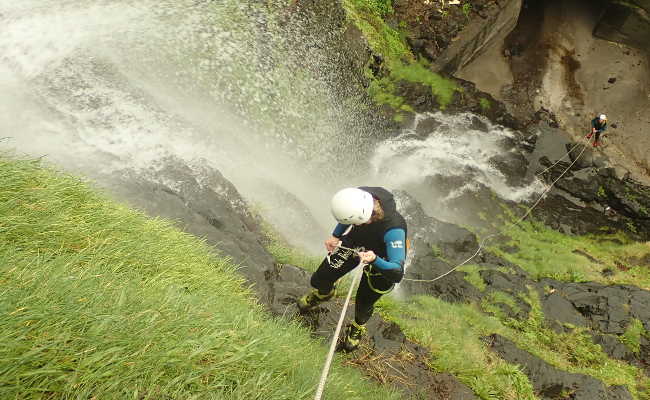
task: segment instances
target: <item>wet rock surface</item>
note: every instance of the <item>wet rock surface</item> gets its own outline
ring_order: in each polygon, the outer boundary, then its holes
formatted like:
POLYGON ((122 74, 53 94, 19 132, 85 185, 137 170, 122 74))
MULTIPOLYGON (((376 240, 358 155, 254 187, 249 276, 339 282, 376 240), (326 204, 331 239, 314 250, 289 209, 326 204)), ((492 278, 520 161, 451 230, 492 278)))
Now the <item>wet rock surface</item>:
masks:
MULTIPOLYGON (((235 187, 216 170, 199 166, 191 168, 173 159, 167 159, 161 168, 144 175, 133 171, 122 171, 121 177, 113 179, 111 189, 115 196, 150 215, 172 219, 180 229, 203 238, 221 253, 230 256, 240 267, 238 271, 247 281, 258 299, 273 315, 283 318, 293 318, 301 321, 313 331, 314 336, 329 341, 333 335, 344 301, 339 297, 306 314, 299 314, 295 300, 312 289, 309 283, 311 273, 293 265, 278 265, 264 247, 259 222, 248 210, 248 206, 235 187)), ((367 324, 368 334, 363 340, 360 349, 346 356, 345 363, 359 368, 368 376, 398 389, 408 398, 421 398, 447 400, 476 400, 472 390, 451 375, 436 373, 427 363, 432 356, 428 350, 408 340, 396 324, 384 320, 375 314, 367 324)), ((347 311, 347 321, 355 315, 353 300, 347 311)), ((460 230, 458 235, 466 234, 460 230)))
MULTIPOLYGON (((426 364, 433 356, 428 350, 408 340, 399 326, 392 322, 386 321, 375 313, 366 325, 368 333, 363 339, 359 349, 345 356, 345 363, 359 368, 368 376, 382 383, 396 387, 409 398, 472 400, 477 398, 469 388, 452 375, 436 373, 426 364)), ((268 304, 273 314, 285 318, 294 318, 302 322, 312 330, 314 336, 330 342, 335 331, 345 298, 337 297, 331 301, 323 303, 313 310, 306 313, 299 313, 296 304, 296 299, 311 290, 309 283, 311 274, 300 268, 290 265, 277 265, 274 271, 267 275, 267 283, 272 289, 273 296, 268 304)), ((346 321, 350 322, 354 315, 353 300, 346 311, 346 321)), ((343 334, 342 330, 339 341, 343 334)))
POLYGON ((600 155, 596 155, 588 148, 570 143, 566 146, 573 163, 561 161, 554 164, 547 158, 540 161, 541 165, 547 167, 539 174, 549 185, 555 182, 554 189, 535 211, 534 216, 540 219, 553 228, 576 234, 622 231, 639 240, 648 240, 650 236, 650 188, 635 181, 607 166, 607 160, 600 155))
POLYGON ((558 369, 534 356, 528 352, 519 348, 510 340, 496 333, 485 338, 489 348, 505 360, 511 363, 520 365, 529 377, 538 396, 543 399, 605 400, 624 400, 632 398, 627 388, 619 386, 606 387, 603 383, 588 375, 571 373, 558 369))
POLYGON ((229 256, 239 264, 239 272, 248 280, 258 297, 265 298, 270 296, 269 288, 255 283, 264 281, 265 274, 273 268, 274 260, 264 247, 262 241, 259 221, 250 213, 248 206, 235 187, 216 170, 199 166, 193 169, 176 159, 171 158, 163 161, 161 168, 146 174, 125 171, 116 179, 112 180, 112 192, 117 198, 125 200, 148 215, 170 219, 181 229, 198 237, 203 238, 222 253, 229 256))

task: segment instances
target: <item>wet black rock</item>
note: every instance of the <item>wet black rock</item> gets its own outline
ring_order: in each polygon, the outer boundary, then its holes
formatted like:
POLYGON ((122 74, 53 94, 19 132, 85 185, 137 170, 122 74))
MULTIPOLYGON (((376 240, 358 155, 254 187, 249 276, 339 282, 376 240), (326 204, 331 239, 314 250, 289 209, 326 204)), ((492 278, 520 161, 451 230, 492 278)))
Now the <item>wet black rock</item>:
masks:
POLYGON ((480 291, 464 279, 465 272, 454 271, 445 276, 444 280, 438 280, 434 282, 423 282, 413 281, 409 279, 424 280, 431 280, 449 272, 454 266, 475 253, 478 248, 478 242, 475 235, 466 229, 436 219, 428 216, 417 201, 404 192, 396 192, 398 207, 406 217, 409 228, 409 236, 411 240, 411 251, 412 257, 403 286, 410 294, 426 294, 438 297, 448 301, 457 302, 480 298, 480 291))
POLYGON ((561 332, 565 331, 563 324, 567 323, 577 327, 587 327, 587 321, 581 313, 575 308, 571 302, 566 299, 558 292, 554 292, 542 299, 542 308, 548 325, 557 332, 561 332))
POLYGON ((198 237, 205 239, 207 243, 216 247, 224 254, 233 258, 239 266, 239 272, 247 279, 259 298, 264 299, 270 295, 269 289, 265 284, 265 273, 273 269, 275 261, 262 245, 260 223, 249 211, 248 206, 234 186, 216 170, 198 165, 191 169, 179 160, 172 158, 164 160, 160 168, 148 174, 136 173, 132 171, 122 171, 119 178, 113 180, 112 193, 149 215, 173 219, 179 228, 198 237))
MULTIPOLYGON (((650 188, 627 178, 627 171, 609 167, 594 167, 601 165, 598 157, 594 157, 586 164, 582 164, 578 170, 565 172, 569 165, 563 162, 559 162, 541 175, 548 184, 555 182, 555 188, 552 195, 541 203, 535 211, 535 215, 554 228, 559 226, 567 227, 574 233, 600 233, 596 230, 600 227, 610 231, 619 230, 626 232, 632 237, 642 240, 650 239, 650 188), (559 218, 562 211, 566 212, 567 219, 559 218), (558 194, 566 197, 566 201, 558 199, 558 194), (600 216, 589 209, 602 212, 600 216), (621 175, 625 178, 620 180, 621 175)), ((540 159, 540 163, 546 164, 548 159, 540 159)))
POLYGON ((526 178, 528 166, 528 162, 525 156, 519 152, 510 150, 512 151, 505 151, 502 153, 489 159, 489 164, 499 170, 504 176, 508 185, 512 187, 519 187, 527 183, 525 178, 526 178))
POLYGON ((433 132, 442 124, 441 122, 432 117, 428 117, 418 122, 416 129, 416 133, 420 136, 424 137, 433 132))
POLYGON ((528 352, 517 347, 512 341, 498 334, 494 334, 484 339, 491 350, 510 363, 519 364, 532 383, 536 394, 543 399, 550 399, 567 398, 566 394, 570 393, 570 398, 576 400, 626 400, 633 399, 627 388, 619 386, 608 387, 600 381, 588 375, 572 373, 561 370, 547 363, 528 352))
POLYGON ((471 122, 470 129, 488 133, 488 125, 479 118, 475 116, 471 118, 471 122))

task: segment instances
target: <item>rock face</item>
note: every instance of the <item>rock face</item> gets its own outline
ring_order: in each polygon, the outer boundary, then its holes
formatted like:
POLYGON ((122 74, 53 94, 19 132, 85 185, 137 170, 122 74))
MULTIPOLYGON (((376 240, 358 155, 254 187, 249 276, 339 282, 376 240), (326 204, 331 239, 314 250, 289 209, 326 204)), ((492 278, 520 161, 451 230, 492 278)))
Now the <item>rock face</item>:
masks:
POLYGON ((650 45, 650 0, 631 0, 626 2, 613 1, 609 1, 604 13, 594 31, 594 35, 603 39, 622 43, 642 49, 647 49, 650 45))
POLYGON ((513 30, 517 23, 523 0, 509 0, 492 3, 491 7, 484 7, 478 17, 473 18, 458 36, 452 39, 451 44, 434 60, 433 68, 453 75, 457 70, 480 56, 483 50, 503 39, 513 30))
POLYGON ((558 162, 554 167, 549 159, 541 159, 540 164, 548 168, 541 175, 548 184, 556 181, 554 191, 535 210, 533 215, 555 229, 574 234, 623 231, 640 240, 648 240, 650 236, 650 188, 628 178, 626 174, 621 174, 614 168, 607 167, 608 162, 606 158, 595 154, 588 148, 570 143, 567 147, 571 160, 576 161, 568 172, 561 175, 571 165, 567 162, 558 162))
POLYGON ((452 74, 461 66, 475 58, 483 48, 489 45, 492 41, 505 36, 515 27, 521 6, 521 0, 510 0, 495 2, 480 0, 473 0, 458 4, 449 4, 433 2, 425 2, 417 0, 396 0, 393 5, 395 12, 394 19, 404 24, 408 43, 416 54, 423 56, 433 61, 432 69, 452 74))
POLYGON ((528 352, 519 348, 512 342, 506 338, 497 334, 485 338, 492 351, 496 352, 500 357, 511 363, 520 365, 529 377, 538 396, 543 399, 571 398, 577 400, 622 400, 633 399, 627 388, 620 386, 607 387, 601 382, 587 375, 571 373, 560 370, 534 356, 528 352))
POLYGON ((127 171, 114 182, 113 193, 119 198, 127 201, 133 206, 152 216, 163 217, 175 221, 179 228, 198 237, 204 238, 208 243, 217 246, 220 252, 232 258, 240 266, 239 270, 251 285, 257 296, 262 300, 271 296, 268 286, 258 284, 265 281, 265 275, 274 268, 274 259, 266 250, 262 243, 259 221, 250 213, 248 206, 235 187, 216 170, 199 166, 193 170, 179 160, 171 158, 164 161, 162 168, 147 176, 127 171))
MULTIPOLYGON (((204 239, 222 254, 230 256, 239 267, 239 271, 253 290, 259 302, 274 315, 284 318, 296 318, 312 328, 316 336, 330 341, 342 309, 342 299, 336 299, 323 305, 313 312, 303 315, 297 312, 296 299, 311 289, 309 282, 311 274, 303 269, 292 265, 278 265, 264 247, 259 222, 249 211, 246 203, 234 186, 217 171, 204 166, 196 165, 190 168, 177 159, 169 158, 163 163, 162 167, 148 174, 137 174, 132 171, 124 171, 120 177, 113 180, 111 190, 115 195, 152 216, 168 218, 174 220, 179 228, 204 239)), ((351 356, 351 362, 368 375, 393 386, 409 397, 446 400, 473 400, 477 398, 470 389, 450 374, 438 374, 426 364, 431 357, 429 351, 407 339, 399 327, 375 314, 367 324, 369 333, 362 343, 362 347, 351 356)), ((347 311, 347 320, 352 317, 355 309, 352 303, 347 311)))

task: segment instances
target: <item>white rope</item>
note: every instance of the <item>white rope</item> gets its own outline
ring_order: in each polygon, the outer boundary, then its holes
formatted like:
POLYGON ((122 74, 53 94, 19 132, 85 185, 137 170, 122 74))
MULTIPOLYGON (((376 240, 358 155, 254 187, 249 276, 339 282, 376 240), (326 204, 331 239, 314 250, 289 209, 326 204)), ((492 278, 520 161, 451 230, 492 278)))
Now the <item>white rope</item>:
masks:
POLYGON ((356 285, 358 279, 361 275, 361 271, 363 271, 363 262, 361 262, 354 268, 359 270, 355 273, 339 318, 335 332, 331 342, 329 352, 323 369, 318 387, 315 395, 314 400, 320 400, 323 392, 328 375, 340 332, 347 310, 347 309, 351 296, 353 290, 356 285))
MULTIPOLYGON (((586 145, 572 163, 560 174, 558 178, 553 181, 543 192, 538 199, 521 218, 512 224, 513 226, 518 224, 524 220, 533 210, 558 181, 565 175, 578 160, 587 148, 586 145)), ((443 274, 433 279, 414 279, 404 278, 403 281, 422 282, 433 282, 446 276, 471 260, 480 253, 488 239, 496 236, 496 234, 492 234, 485 237, 479 244, 477 251, 472 256, 443 274)))
MULTIPOLYGON (((355 273, 339 318, 335 332, 331 342, 329 352, 324 366, 321 375, 320 381, 315 395, 314 400, 320 400, 324 389, 340 332, 351 296, 353 290, 363 270, 363 262, 360 262, 355 269, 359 268, 357 272, 355 273)), ((551 183, 538 199, 519 220, 512 224, 515 225, 523 221, 532 211, 552 188, 556 182, 564 176, 578 160, 586 149, 586 145, 580 153, 570 165, 564 170, 560 176, 551 183)), ((404 278, 405 281, 422 282, 433 282, 446 276, 468 262, 480 253, 489 238, 496 236, 496 234, 491 234, 486 237, 479 243, 479 247, 474 254, 460 264, 443 274, 433 279, 428 280, 404 278)), ((339 241, 338 247, 343 249, 352 251, 358 254, 359 250, 342 246, 339 241)), ((577 145, 577 144, 567 153, 568 155, 577 145)), ((559 162, 558 160, 553 166, 559 162)), ((549 167, 545 172, 552 167, 549 167)))
POLYGON ((546 172, 551 169, 560 162, 568 155, 579 145, 580 145, 580 142, 578 142, 565 154, 563 156, 550 166, 541 172, 534 174, 537 176, 542 175, 546 172))

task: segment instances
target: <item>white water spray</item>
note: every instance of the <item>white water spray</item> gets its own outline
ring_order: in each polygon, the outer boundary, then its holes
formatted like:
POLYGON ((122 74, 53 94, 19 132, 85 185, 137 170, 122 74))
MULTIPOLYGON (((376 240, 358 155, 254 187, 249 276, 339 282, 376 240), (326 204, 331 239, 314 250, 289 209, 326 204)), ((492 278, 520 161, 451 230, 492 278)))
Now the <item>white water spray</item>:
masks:
MULTIPOLYGON (((269 188, 278 187, 300 200, 322 226, 313 228, 327 232, 332 224, 327 205, 330 194, 345 185, 376 184, 396 189, 434 172, 452 175, 461 167, 473 170, 475 178, 508 199, 525 198, 526 187, 511 193, 500 173, 485 162, 500 149, 493 137, 502 133, 494 126, 488 136, 466 130, 461 117, 435 116, 449 125, 452 136, 435 135, 419 143, 403 137, 388 141, 375 150, 364 142, 363 122, 358 122, 359 131, 349 131, 355 104, 342 105, 339 96, 320 77, 322 71, 334 68, 320 52, 318 45, 296 48, 286 39, 293 33, 276 22, 274 14, 282 10, 245 1, 147 0, 136 2, 128 0, 0 0, 0 135, 12 137, 0 145, 30 156, 40 156, 69 170, 98 179, 127 169, 152 172, 170 155, 191 165, 198 163, 217 169, 247 198, 275 215, 274 221, 282 221, 283 203, 269 188), (351 169, 373 154, 372 168, 351 169), (375 170, 370 178, 365 170, 375 170)), ((463 184, 457 190, 471 190, 471 184, 463 184)))

